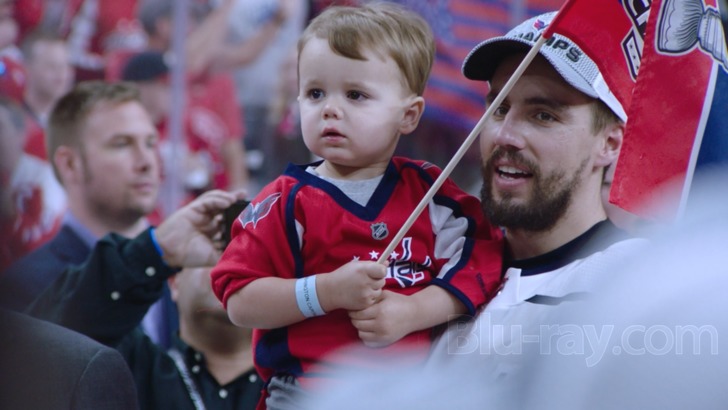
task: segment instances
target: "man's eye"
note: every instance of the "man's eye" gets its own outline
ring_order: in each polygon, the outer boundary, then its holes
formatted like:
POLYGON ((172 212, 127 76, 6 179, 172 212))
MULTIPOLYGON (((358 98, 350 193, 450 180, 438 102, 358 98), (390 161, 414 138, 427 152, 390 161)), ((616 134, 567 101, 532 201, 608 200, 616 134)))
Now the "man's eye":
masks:
POLYGON ((550 122, 555 120, 555 117, 552 115, 546 112, 540 112, 536 114, 536 118, 541 121, 550 122))
POLYGON ((499 116, 501 117, 506 115, 508 111, 508 107, 507 107, 503 105, 500 106, 494 110, 494 115, 499 116))
POLYGON ((127 139, 116 139, 111 142, 111 146, 120 148, 123 147, 130 145, 130 141, 127 139))

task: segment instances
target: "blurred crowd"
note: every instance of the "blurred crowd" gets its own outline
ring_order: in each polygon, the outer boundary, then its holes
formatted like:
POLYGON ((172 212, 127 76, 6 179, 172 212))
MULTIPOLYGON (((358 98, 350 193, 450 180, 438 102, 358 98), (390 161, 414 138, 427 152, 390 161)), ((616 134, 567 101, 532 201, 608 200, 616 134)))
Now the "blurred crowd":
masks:
MULTIPOLYGON (((283 171, 288 162, 307 163, 313 159, 300 137, 297 103, 296 44, 299 35, 311 19, 331 4, 354 5, 367 0, 116 0, 0 0, 0 96, 2 100, 2 163, 0 167, 0 231, 7 240, 0 246, 0 270, 50 239, 60 230, 67 207, 66 193, 53 176, 52 161, 47 152, 44 137, 48 116, 56 101, 77 83, 85 80, 130 81, 139 85, 143 104, 161 135, 160 148, 162 183, 156 209, 146 216, 153 225, 199 194, 212 188, 245 189, 251 197, 283 171)), ((468 49, 484 37, 505 29, 509 14, 492 14, 494 6, 486 2, 447 12, 471 14, 477 27, 456 27, 464 17, 454 15, 446 22, 436 18, 449 5, 398 1, 418 10, 433 24, 439 50, 427 96, 428 104, 421 127, 399 145, 398 154, 421 158, 444 167, 470 131, 480 113, 477 105, 487 90, 464 89, 456 72, 468 49), (443 90, 442 78, 454 81, 443 90)), ((467 191, 476 192, 480 177, 466 170, 478 163, 477 149, 471 148, 453 174, 453 179, 467 191)), ((527 3, 520 13, 535 13, 561 5, 558 0, 527 3)), ((510 6, 510 19, 521 17, 518 6, 510 6)))
POLYGON ((217 188, 232 190, 244 188, 252 195, 282 170, 288 162, 308 162, 309 155, 299 137, 296 109, 295 42, 309 19, 332 2, 292 0, 181 0, 0 0, 0 142, 1 149, 0 182, 1 190, 0 227, 4 239, 0 251, 0 270, 52 238, 61 228, 67 208, 67 193, 54 176, 44 137, 48 117, 55 103, 77 83, 88 80, 131 81, 140 87, 142 101, 162 137, 158 147, 163 185, 156 209, 147 215, 150 223, 158 223, 161 218, 206 190, 217 188), (181 82, 173 80, 180 73, 181 82))

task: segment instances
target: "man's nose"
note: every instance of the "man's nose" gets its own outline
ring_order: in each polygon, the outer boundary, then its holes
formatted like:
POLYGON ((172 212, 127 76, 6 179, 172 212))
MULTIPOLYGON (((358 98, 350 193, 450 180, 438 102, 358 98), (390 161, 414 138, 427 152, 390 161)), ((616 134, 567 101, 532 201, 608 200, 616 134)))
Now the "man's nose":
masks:
POLYGON ((511 148, 522 149, 525 147, 525 140, 523 137, 521 123, 515 116, 515 115, 509 112, 505 117, 491 122, 490 130, 493 132, 493 140, 495 145, 511 148))
POLYGON ((149 146, 145 143, 140 143, 137 147, 136 159, 136 163, 138 168, 143 171, 147 171, 153 168, 157 165, 159 158, 156 147, 154 146, 149 146))

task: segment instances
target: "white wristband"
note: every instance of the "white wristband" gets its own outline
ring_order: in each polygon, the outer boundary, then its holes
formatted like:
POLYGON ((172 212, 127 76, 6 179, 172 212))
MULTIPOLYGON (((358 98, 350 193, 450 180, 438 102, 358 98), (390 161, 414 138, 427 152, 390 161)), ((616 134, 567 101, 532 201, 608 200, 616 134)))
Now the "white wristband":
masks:
POLYGON ((310 318, 312 317, 325 315, 326 313, 322 308, 318 299, 316 288, 316 275, 312 275, 304 278, 297 279, 295 285, 296 301, 299 309, 305 317, 310 318))

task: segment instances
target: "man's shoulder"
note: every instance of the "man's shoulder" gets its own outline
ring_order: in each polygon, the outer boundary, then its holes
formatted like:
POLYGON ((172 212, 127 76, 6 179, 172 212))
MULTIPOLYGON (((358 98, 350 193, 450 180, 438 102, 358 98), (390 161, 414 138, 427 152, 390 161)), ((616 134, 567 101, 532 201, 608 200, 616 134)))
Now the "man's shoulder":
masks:
POLYGON ((602 281, 606 280, 624 263, 637 255, 648 243, 647 239, 636 238, 618 228, 607 219, 596 224, 588 230, 562 246, 548 253, 528 259, 508 262, 508 268, 505 275, 512 282, 519 282, 523 300, 535 295, 561 298, 567 295, 589 293, 600 288, 602 281), (530 288, 531 294, 525 290, 530 288))
MULTIPOLYGON (((24 314, 0 309, 0 326, 2 330, 3 338, 8 344, 3 346, 8 346, 16 344, 25 349, 32 350, 45 345, 44 355, 51 356, 56 351, 63 351, 68 347, 73 347, 68 353, 72 356, 78 355, 83 356, 93 356, 101 349, 106 347, 88 337, 59 325, 24 314), (47 345, 41 341, 54 340, 53 344, 47 345), (71 354, 71 350, 76 353, 71 354)), ((58 360, 63 359, 59 355, 58 360)))
POLYGON ((582 256, 569 265, 573 268, 578 268, 582 269, 587 266, 619 263, 623 263, 628 259, 637 255, 649 242, 647 239, 641 238, 626 237, 610 243, 606 244, 602 247, 582 256))
POLYGON ((625 238, 605 245, 601 248, 583 256, 566 265, 542 274, 548 276, 539 289, 540 294, 556 296, 560 296, 577 293, 591 293, 598 290, 604 283, 628 261, 638 256, 641 250, 648 244, 648 240, 637 238, 625 238))
POLYGON ((12 377, 4 378, 0 384, 3 388, 2 403, 11 404, 21 400, 26 408, 48 408, 60 406, 66 407, 72 400, 80 400, 89 404, 101 405, 105 401, 99 395, 109 394, 110 390, 93 395, 94 390, 98 390, 102 387, 118 390, 118 394, 111 394, 111 399, 121 400, 130 405, 135 402, 133 384, 130 374, 123 359, 119 353, 85 336, 60 326, 24 315, 0 309, 0 337, 3 347, 1 354, 4 362, 12 372, 12 377), (122 394, 131 394, 131 399, 122 399, 122 394))
POLYGON ((20 272, 24 275, 25 273, 39 270, 58 269, 63 270, 65 265, 81 263, 86 259, 90 251, 90 249, 76 233, 65 224, 54 237, 36 249, 25 255, 10 266, 4 273, 16 272, 20 272))
POLYGON ((86 244, 68 227, 64 226, 51 240, 25 255, 7 268, 0 276, 0 305, 16 309, 22 309, 26 306, 20 306, 30 302, 34 296, 38 294, 62 273, 68 265, 81 263, 88 257, 90 250, 86 244), (20 300, 29 299, 25 302, 20 300))
POLYGON ((59 243, 56 236, 50 240, 22 257, 9 266, 5 273, 8 274, 11 272, 26 271, 34 271, 41 267, 57 265, 58 259, 55 250, 59 243))

